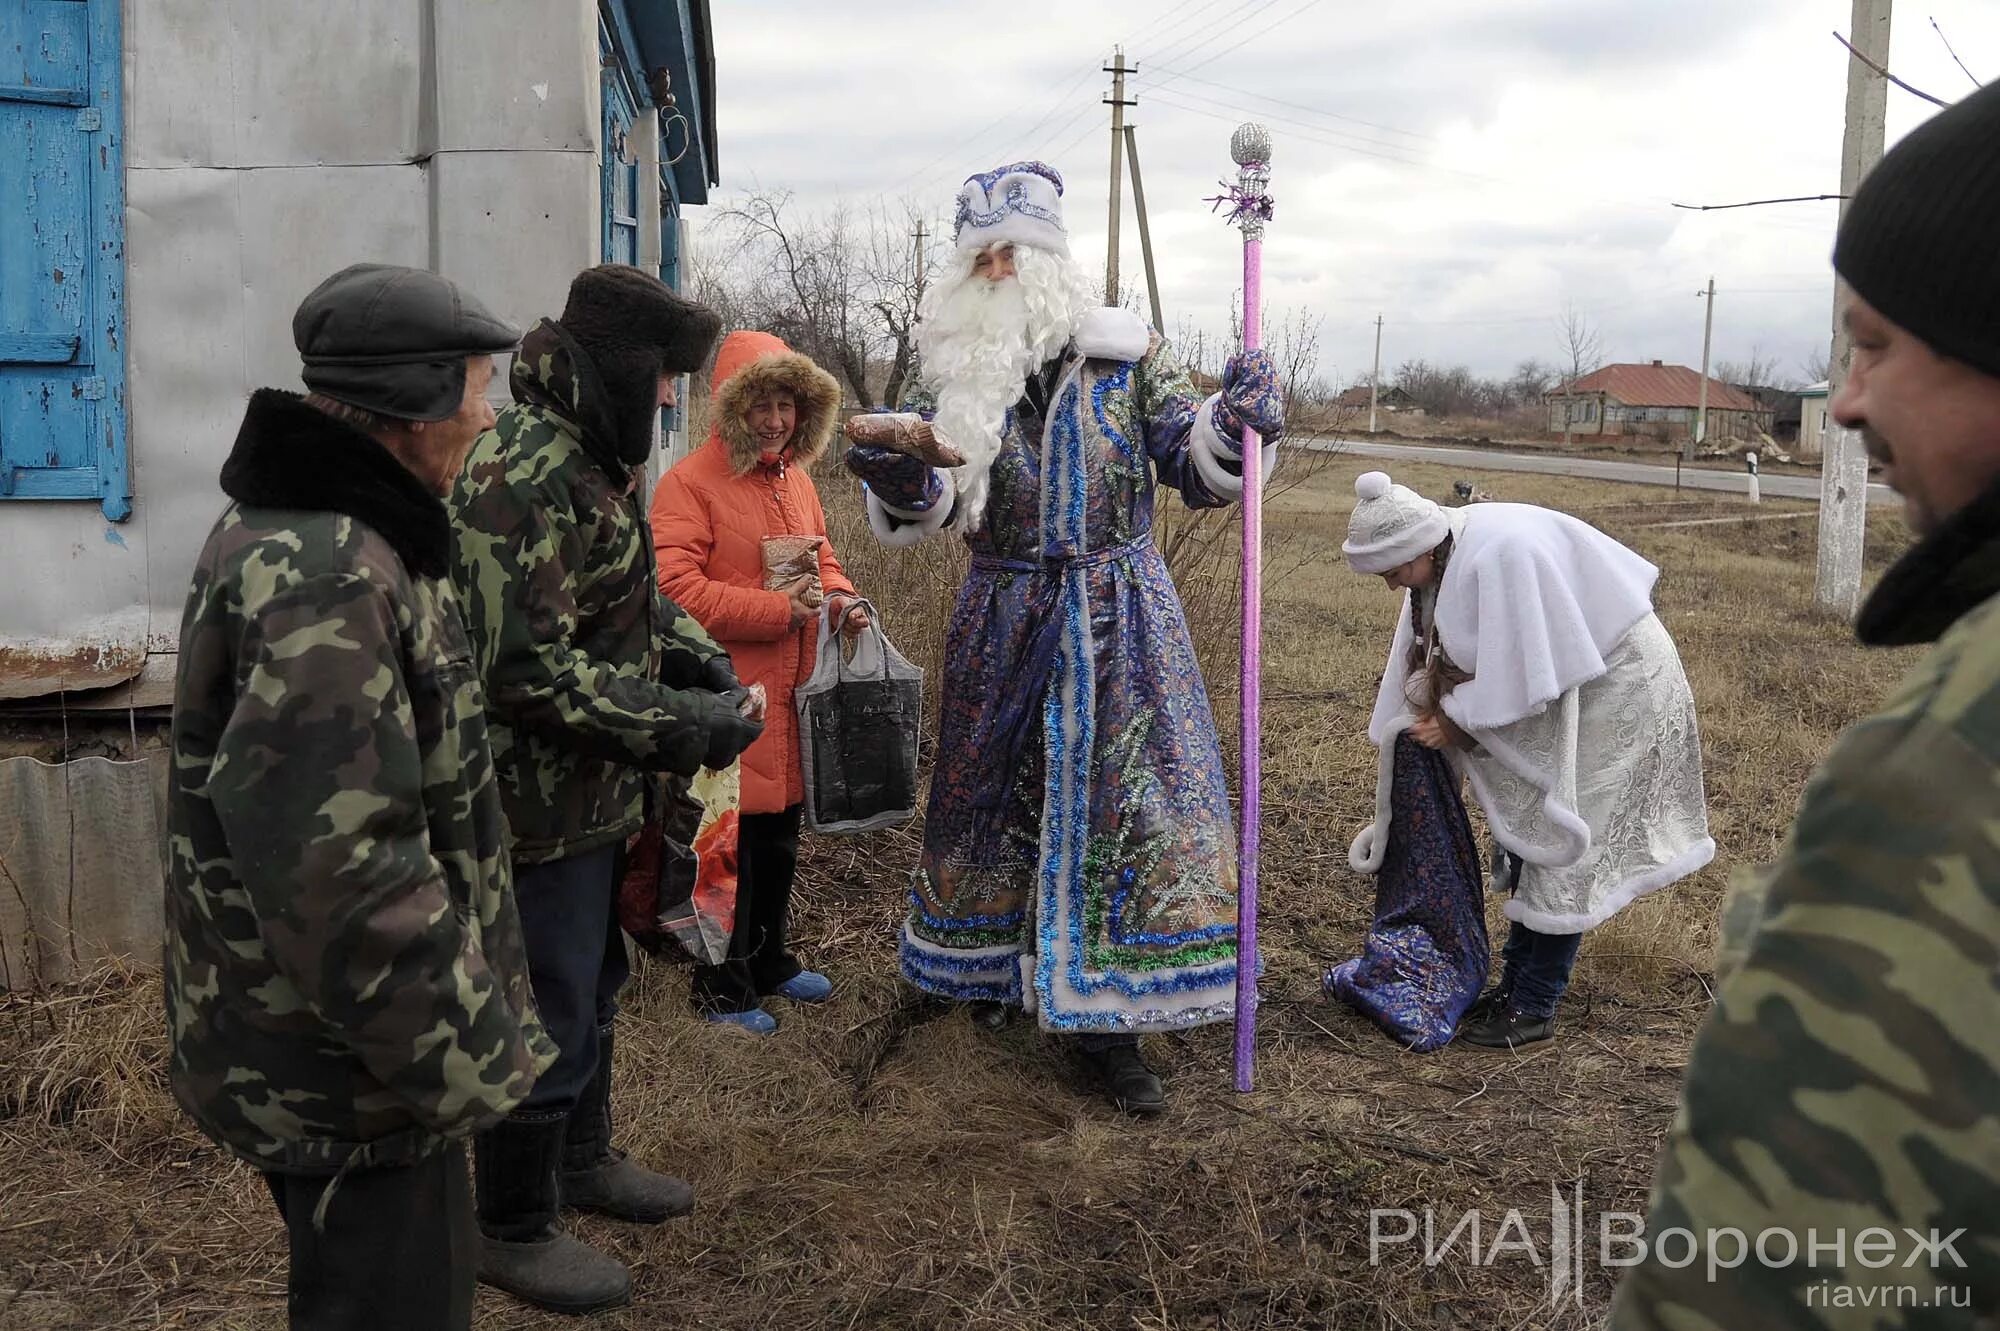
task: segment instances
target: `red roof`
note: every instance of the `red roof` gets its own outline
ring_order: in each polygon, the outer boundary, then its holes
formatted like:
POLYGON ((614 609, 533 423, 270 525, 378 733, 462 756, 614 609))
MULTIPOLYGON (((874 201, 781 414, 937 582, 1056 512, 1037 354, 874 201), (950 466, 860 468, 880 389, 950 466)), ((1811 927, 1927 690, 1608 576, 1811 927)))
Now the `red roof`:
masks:
MULTIPOLYGON (((1614 363, 1576 380, 1568 392, 1602 392, 1628 406, 1697 408, 1702 375, 1690 367, 1652 363, 1614 363)), ((1713 410, 1742 411, 1766 410, 1738 389, 1711 377, 1708 382, 1707 406, 1713 410)), ((1552 395, 1561 396, 1565 390, 1559 386, 1552 395)))

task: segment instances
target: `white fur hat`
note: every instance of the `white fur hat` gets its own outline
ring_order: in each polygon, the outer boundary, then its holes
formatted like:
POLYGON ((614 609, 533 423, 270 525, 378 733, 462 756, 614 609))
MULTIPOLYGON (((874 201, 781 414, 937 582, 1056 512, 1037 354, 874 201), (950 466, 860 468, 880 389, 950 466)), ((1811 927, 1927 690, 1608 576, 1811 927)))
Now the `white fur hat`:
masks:
POLYGON ((1353 570, 1363 574, 1383 574, 1435 549, 1450 534, 1450 525, 1441 506, 1404 486, 1393 484, 1387 472, 1374 471, 1361 474, 1354 483, 1358 501, 1350 517, 1349 534, 1342 548, 1353 570))
POLYGON ((1067 258, 1070 252, 1062 214, 1062 179, 1054 169, 1038 161, 1016 162, 967 179, 958 194, 955 241, 960 251, 977 251, 996 244, 1011 243, 1052 252, 1067 258))

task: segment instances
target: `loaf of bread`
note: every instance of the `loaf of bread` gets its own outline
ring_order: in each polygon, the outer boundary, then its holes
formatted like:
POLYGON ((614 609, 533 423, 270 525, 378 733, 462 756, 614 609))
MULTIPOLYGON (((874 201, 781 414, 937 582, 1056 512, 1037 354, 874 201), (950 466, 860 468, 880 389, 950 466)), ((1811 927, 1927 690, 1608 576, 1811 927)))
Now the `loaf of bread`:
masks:
POLYGON ((852 443, 888 449, 918 458, 934 466, 953 467, 963 465, 964 457, 949 442, 938 436, 932 424, 913 413, 864 413, 850 418, 845 427, 845 435, 852 443))

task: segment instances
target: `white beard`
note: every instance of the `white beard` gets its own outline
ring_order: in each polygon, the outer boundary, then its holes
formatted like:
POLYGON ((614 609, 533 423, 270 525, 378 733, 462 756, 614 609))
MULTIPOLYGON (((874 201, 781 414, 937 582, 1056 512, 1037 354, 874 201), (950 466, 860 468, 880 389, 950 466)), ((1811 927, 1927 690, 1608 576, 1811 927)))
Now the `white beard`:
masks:
POLYGON ((935 431, 963 454, 967 462, 954 472, 960 513, 954 525, 969 533, 983 526, 992 466, 1002 449, 1005 412, 1020 398, 1026 379, 1068 343, 1080 318, 1093 302, 1087 280, 1070 260, 1020 246, 1015 251, 1017 278, 993 282, 972 275, 973 252, 957 254, 951 274, 926 296, 917 335, 925 379, 936 388, 935 431))

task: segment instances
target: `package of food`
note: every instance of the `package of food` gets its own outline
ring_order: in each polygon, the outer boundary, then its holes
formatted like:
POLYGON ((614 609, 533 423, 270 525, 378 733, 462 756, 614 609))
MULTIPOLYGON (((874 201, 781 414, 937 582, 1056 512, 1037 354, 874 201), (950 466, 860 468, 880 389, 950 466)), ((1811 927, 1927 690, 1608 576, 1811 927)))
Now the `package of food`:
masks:
POLYGON ((789 593, 802 584, 809 584, 813 591, 819 591, 820 550, 825 538, 812 535, 786 535, 762 538, 762 553, 765 589, 789 593))
POLYGON ((947 441, 937 434, 932 423, 913 413, 876 413, 859 414, 850 418, 844 428, 845 435, 852 443, 888 449, 919 458, 933 466, 954 467, 964 464, 963 455, 947 441))

